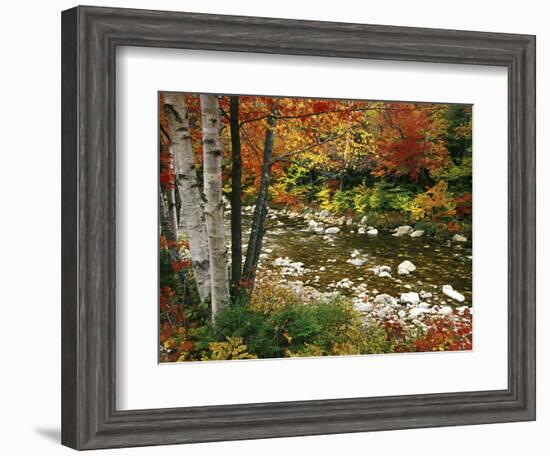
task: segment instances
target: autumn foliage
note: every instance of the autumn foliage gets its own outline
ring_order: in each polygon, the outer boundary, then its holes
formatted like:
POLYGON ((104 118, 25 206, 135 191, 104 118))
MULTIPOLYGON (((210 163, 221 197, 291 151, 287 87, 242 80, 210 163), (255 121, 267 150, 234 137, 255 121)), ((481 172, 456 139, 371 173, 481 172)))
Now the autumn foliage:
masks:
MULTIPOLYGON (((366 217, 373 226, 390 230, 400 225, 413 225, 427 234, 448 239, 455 233, 470 233, 472 220, 472 107, 466 105, 253 96, 239 96, 239 123, 242 169, 240 200, 243 205, 256 205, 262 177, 265 140, 270 118, 274 120, 275 139, 269 169, 268 199, 270 207, 295 211, 327 211, 333 216, 359 220, 366 217)), ((189 361, 284 356, 310 356, 342 354, 468 350, 472 348, 471 315, 467 312, 457 325, 444 318, 433 318, 423 331, 414 331, 395 321, 367 326, 348 299, 303 303, 287 290, 259 286, 253 296, 234 296, 231 308, 223 310, 218 320, 212 322, 209 305, 198 298, 186 239, 170 240, 164 233, 160 238, 160 285, 159 292, 161 361, 189 361), (246 331, 231 326, 236 320, 246 327, 246 331), (328 319, 335 322, 333 327, 323 326, 328 319), (347 329, 345 334, 336 330, 341 326, 347 329)), ((171 137, 163 94, 159 98, 159 183, 162 199, 177 187, 171 137)), ((223 194, 229 201, 232 191, 232 159, 229 96, 219 96, 223 194)), ((189 133, 199 182, 203 175, 201 108, 199 94, 183 94, 189 113, 189 133)), ((174 194, 173 206, 181 205, 179 193, 174 194)))

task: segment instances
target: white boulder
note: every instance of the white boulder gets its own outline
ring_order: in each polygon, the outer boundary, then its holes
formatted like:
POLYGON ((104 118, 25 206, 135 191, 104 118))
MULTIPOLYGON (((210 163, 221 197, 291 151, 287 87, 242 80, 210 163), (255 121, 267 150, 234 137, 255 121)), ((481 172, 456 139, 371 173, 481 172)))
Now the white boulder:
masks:
POLYGON ((410 261, 406 260, 404 261, 398 265, 398 274, 403 275, 407 275, 416 270, 416 266, 410 261))
POLYGON ((358 230, 358 234, 364 234, 366 233, 366 229, 364 227, 360 227, 358 230))
POLYGON ((398 237, 400 237, 409 234, 414 229, 410 226, 406 225, 398 227, 394 231, 393 236, 398 237))
POLYGON ((370 303, 361 300, 358 300, 354 301, 354 308, 359 311, 362 312, 369 312, 373 310, 373 305, 370 303))
POLYGON ((431 292, 427 292, 421 289, 420 294, 421 299, 428 299, 433 297, 431 296, 433 296, 431 292))
POLYGON ((451 315, 453 312, 453 308, 449 306, 444 306, 439 309, 438 314, 443 315, 451 315))
POLYGON ((406 269, 410 272, 412 272, 416 270, 416 266, 410 261, 408 260, 406 260, 399 264, 398 268, 406 269))
POLYGON ((432 310, 426 308, 420 307, 413 307, 409 312, 409 317, 412 319, 418 318, 420 316, 424 314, 431 313, 432 313, 432 310))
POLYGON ((455 234, 452 238, 453 241, 458 242, 467 242, 467 238, 459 234, 455 234))
POLYGON ((325 229, 324 233, 327 234, 336 234, 340 232, 340 228, 338 227, 330 227, 326 229, 325 229))
POLYGON ((363 266, 366 262, 366 260, 358 258, 354 258, 347 260, 347 262, 355 266, 363 266))
POLYGON ((288 257, 285 258, 279 257, 273 261, 273 265, 276 266, 286 266, 290 264, 291 262, 288 257))
POLYGON ((400 301, 403 303, 409 303, 413 305, 417 305, 420 301, 420 298, 417 292, 409 292, 407 293, 402 293, 400 296, 400 301))
POLYGON ((370 236, 374 236, 378 235, 378 230, 374 228, 372 229, 368 229, 370 230, 366 231, 366 234, 370 236))
POLYGON ((362 217, 359 223, 363 225, 365 225, 367 222, 368 221, 368 217, 366 215, 362 217))
POLYGON ((329 211, 327 210, 322 210, 319 214, 320 217, 329 217, 331 215, 329 211))
POLYGON ((390 270, 392 269, 388 266, 376 266, 370 269, 370 270, 374 272, 374 274, 380 277, 391 277, 390 270))
POLYGON ((442 288, 443 294, 457 301, 462 302, 465 300, 465 297, 460 293, 453 289, 454 288, 450 285, 444 285, 442 288))
POLYGON ((410 233, 410 237, 415 238, 416 238, 420 237, 424 235, 424 230, 415 230, 410 233))
POLYGON ((346 278, 342 279, 335 285, 339 288, 344 289, 349 289, 353 283, 350 279, 346 278))
POLYGON ((393 306, 397 305, 397 300, 388 294, 378 294, 374 299, 374 303, 380 305, 388 305, 393 306))

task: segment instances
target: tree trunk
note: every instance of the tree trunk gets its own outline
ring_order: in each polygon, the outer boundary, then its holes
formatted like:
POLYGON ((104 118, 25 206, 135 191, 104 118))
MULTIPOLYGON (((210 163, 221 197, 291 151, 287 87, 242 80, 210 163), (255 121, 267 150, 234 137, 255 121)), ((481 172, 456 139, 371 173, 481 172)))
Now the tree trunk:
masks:
POLYGON ((212 318, 229 301, 229 290, 227 264, 227 254, 224 229, 222 192, 222 174, 221 170, 222 154, 220 140, 220 111, 217 97, 210 95, 200 95, 202 119, 204 191, 206 225, 209 245, 211 278, 211 288, 212 318))
POLYGON ((241 283, 242 271, 242 229, 241 206, 241 186, 242 170, 241 149, 239 115, 239 96, 232 96, 230 99, 230 124, 232 155, 232 175, 231 198, 231 250, 232 254, 231 269, 231 290, 234 296, 238 296, 241 283))
POLYGON ((265 222, 268 210, 268 189, 269 189, 275 132, 277 109, 274 107, 273 112, 274 116, 267 117, 268 128, 266 129, 263 156, 262 172, 259 191, 256 202, 252 223, 251 230, 243 272, 243 281, 250 295, 253 291, 257 268, 265 231, 265 222))
POLYGON ((163 190, 159 186, 159 214, 160 230, 161 234, 165 237, 167 241, 175 241, 175 236, 172 230, 171 225, 169 222, 169 216, 168 209, 166 204, 163 190))
MULTIPOLYGON (((165 202, 165 196, 163 190, 159 186, 159 212, 160 232, 165 237, 169 244, 167 249, 173 261, 181 262, 182 258, 177 246, 177 239, 173 231, 173 225, 170 221, 168 208, 165 202)), ((181 282, 184 287, 187 282, 188 277, 185 269, 181 269, 178 273, 181 282)))
MULTIPOLYGON (((175 189, 174 184, 171 184, 165 188, 165 190, 167 201, 168 223, 170 228, 169 228, 173 236, 173 240, 177 243, 179 238, 178 222, 176 201, 175 196, 175 189)), ((169 157, 169 161, 173 167, 174 159, 173 150, 171 146, 163 144, 161 144, 161 155, 169 157)))
POLYGON ((188 238, 194 276, 200 298, 203 302, 209 300, 211 293, 210 264, 204 212, 202 204, 202 196, 199 182, 197 178, 195 161, 189 129, 189 115, 183 94, 167 94, 164 96, 165 102, 165 114, 169 122, 170 134, 173 144, 176 180, 181 202, 179 218, 179 226, 185 228, 188 238))

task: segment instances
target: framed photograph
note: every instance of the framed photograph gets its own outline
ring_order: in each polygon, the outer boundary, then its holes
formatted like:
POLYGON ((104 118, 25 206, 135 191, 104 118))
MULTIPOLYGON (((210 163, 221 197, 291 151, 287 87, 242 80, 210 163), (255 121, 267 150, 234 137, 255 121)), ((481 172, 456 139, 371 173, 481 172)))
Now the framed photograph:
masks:
POLYGON ((76 450, 535 420, 535 36, 77 6, 62 13, 62 443, 76 450))

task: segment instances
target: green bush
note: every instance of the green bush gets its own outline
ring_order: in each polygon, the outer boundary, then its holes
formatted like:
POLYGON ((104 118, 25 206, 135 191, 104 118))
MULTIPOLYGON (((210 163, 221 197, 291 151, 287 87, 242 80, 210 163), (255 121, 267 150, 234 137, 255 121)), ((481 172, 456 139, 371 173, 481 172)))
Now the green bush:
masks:
POLYGON ((295 305, 281 309, 273 314, 271 320, 274 325, 278 340, 280 349, 283 351, 289 350, 294 351, 303 349, 306 343, 316 340, 319 336, 322 329, 320 322, 316 319, 315 308, 303 305, 295 305))
POLYGON ((355 310, 351 301, 347 297, 339 296, 327 301, 323 301, 307 304, 293 302, 281 307, 259 306, 252 308, 244 301, 236 302, 228 305, 219 312, 213 324, 207 329, 195 329, 191 331, 195 349, 203 352, 203 359, 211 358, 212 342, 225 342, 231 338, 238 338, 245 347, 248 354, 262 358, 267 358, 291 356, 310 356, 352 354, 382 353, 391 351, 391 346, 386 340, 386 334, 383 328, 365 324, 361 314, 355 310))
POLYGON ((216 316, 211 332, 211 337, 213 341, 224 342, 229 337, 238 337, 242 338, 247 347, 248 352, 255 354, 261 358, 268 358, 282 356, 283 351, 278 338, 274 327, 267 316, 262 314, 251 311, 246 303, 241 302, 238 302, 227 305, 221 309, 216 316))

